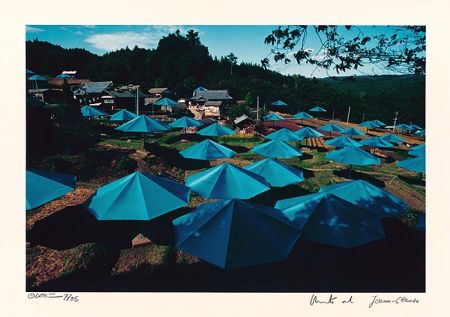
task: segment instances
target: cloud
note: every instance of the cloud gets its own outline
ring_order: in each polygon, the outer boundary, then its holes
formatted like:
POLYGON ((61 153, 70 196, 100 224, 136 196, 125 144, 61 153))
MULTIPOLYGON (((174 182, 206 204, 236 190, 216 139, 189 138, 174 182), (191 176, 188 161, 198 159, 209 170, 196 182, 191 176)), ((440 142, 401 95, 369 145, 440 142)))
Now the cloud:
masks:
POLYGON ((26 28, 26 32, 29 33, 36 33, 45 31, 43 29, 31 26, 28 26, 27 24, 26 28))

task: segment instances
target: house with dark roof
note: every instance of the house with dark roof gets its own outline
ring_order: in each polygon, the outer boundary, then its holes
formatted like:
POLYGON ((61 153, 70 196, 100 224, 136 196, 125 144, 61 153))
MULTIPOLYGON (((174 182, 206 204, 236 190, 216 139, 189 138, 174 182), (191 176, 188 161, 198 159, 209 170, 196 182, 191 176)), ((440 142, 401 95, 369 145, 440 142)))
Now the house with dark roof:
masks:
POLYGON ((173 94, 172 93, 168 88, 150 88, 148 91, 150 95, 150 96, 155 97, 170 97, 168 96, 173 94))
POLYGON ((233 99, 229 94, 228 90, 205 90, 196 88, 193 93, 193 96, 189 100, 189 104, 188 108, 191 112, 195 112, 204 111, 204 115, 207 117, 218 117, 222 116, 225 109, 229 106, 233 99))
POLYGON ((105 94, 106 91, 111 89, 113 85, 113 81, 103 81, 101 82, 86 82, 80 87, 74 90, 74 95, 77 100, 79 100, 80 104, 85 104, 98 103, 102 101, 101 97, 105 94))
POLYGON ((138 90, 139 91, 119 90, 108 90, 101 96, 102 102, 102 108, 107 111, 110 111, 120 109, 126 109, 134 112, 136 109, 136 100, 138 97, 140 107, 143 107, 145 103, 144 100, 149 96, 142 92, 138 90))

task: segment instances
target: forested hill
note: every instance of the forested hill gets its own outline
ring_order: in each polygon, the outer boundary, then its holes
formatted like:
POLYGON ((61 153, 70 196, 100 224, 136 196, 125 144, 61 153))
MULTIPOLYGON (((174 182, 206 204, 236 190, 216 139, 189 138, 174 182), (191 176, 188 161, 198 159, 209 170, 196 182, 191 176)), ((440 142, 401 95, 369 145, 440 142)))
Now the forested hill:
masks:
POLYGON ((299 76, 285 76, 273 71, 266 70, 259 65, 244 63, 232 66, 230 61, 227 57, 213 58, 196 33, 190 32, 185 36, 178 33, 171 34, 161 39, 156 49, 128 48, 108 53, 102 56, 95 55, 84 49, 66 49, 50 43, 36 40, 26 42, 26 63, 28 69, 45 76, 55 76, 63 70, 78 70, 78 78, 87 78, 91 80, 112 80, 116 84, 138 83, 145 89, 152 87, 168 87, 180 97, 190 96, 196 87, 203 86, 209 89, 228 89, 231 95, 236 99, 256 100, 256 96, 260 96, 261 104, 268 105, 279 98, 289 104, 286 111, 293 113, 299 110, 306 110, 316 103, 335 110, 335 118, 346 119, 348 106, 352 106, 351 121, 360 122, 364 112, 366 120, 379 119, 391 125, 395 110, 399 112, 399 122, 412 122, 423 126, 425 118, 425 76, 379 76, 345 77, 318 79, 299 76))

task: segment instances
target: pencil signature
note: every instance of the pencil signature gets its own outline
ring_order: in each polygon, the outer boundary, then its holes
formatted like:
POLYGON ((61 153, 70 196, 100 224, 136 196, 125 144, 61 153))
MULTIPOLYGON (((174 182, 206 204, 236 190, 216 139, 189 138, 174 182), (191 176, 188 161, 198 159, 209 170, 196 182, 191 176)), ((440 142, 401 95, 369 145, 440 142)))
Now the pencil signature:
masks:
POLYGON ((67 302, 77 302, 80 300, 79 299, 78 295, 75 295, 66 293, 62 294, 52 293, 28 293, 27 297, 29 298, 27 299, 60 299, 67 302))

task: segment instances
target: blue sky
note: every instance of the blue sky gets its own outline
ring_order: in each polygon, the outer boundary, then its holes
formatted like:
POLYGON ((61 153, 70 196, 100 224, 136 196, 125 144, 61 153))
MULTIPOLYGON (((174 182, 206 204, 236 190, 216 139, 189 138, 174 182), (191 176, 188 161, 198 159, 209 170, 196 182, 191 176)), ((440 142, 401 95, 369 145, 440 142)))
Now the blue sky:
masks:
MULTIPOLYGON (((136 45, 143 48, 155 48, 162 37, 179 29, 183 35, 190 29, 198 31, 202 43, 208 47, 211 55, 219 57, 227 55, 232 51, 238 58, 238 63, 243 62, 258 63, 270 53, 270 47, 264 44, 264 39, 276 26, 271 25, 251 26, 237 26, 185 25, 181 26, 165 25, 154 26, 150 25, 29 25, 26 29, 26 40, 37 39, 50 42, 66 48, 83 48, 99 55, 128 46, 132 48, 136 45)), ((283 74, 298 74, 308 77, 322 77, 338 75, 333 71, 326 72, 311 65, 299 65, 294 62, 286 65, 282 62, 275 63, 272 59, 270 68, 283 74)), ((390 73, 385 71, 381 72, 380 68, 375 65, 368 65, 357 71, 351 71, 339 75, 357 75, 384 74, 390 73)), ((384 26, 366 26, 360 28, 368 35, 392 32, 392 28, 384 26)), ((317 52, 320 48, 320 44, 317 36, 309 36, 305 47, 317 52)))

